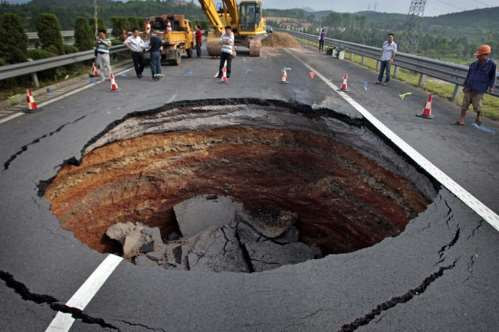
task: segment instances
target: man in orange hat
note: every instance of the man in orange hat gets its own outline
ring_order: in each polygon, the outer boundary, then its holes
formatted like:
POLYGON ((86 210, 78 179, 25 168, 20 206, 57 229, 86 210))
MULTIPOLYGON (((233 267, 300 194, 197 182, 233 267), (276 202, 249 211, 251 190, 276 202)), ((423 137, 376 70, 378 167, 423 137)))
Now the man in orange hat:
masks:
POLYGON ((464 84, 464 97, 460 116, 456 124, 462 126, 464 125, 464 120, 470 105, 473 105, 473 108, 477 114, 475 121, 477 125, 481 125, 481 105, 483 97, 486 92, 491 92, 495 85, 496 75, 496 64, 490 59, 490 55, 492 52, 491 46, 487 45, 483 45, 478 48, 475 55, 478 60, 471 64, 464 84))

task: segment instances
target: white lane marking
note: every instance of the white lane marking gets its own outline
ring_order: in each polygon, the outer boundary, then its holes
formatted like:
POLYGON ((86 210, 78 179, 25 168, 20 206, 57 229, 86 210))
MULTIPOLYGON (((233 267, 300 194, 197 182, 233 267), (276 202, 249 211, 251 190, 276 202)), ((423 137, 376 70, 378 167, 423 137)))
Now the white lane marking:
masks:
MULTIPOLYGON (((66 303, 67 306, 84 310, 88 304, 96 294, 124 258, 115 255, 109 254, 66 303)), ((58 312, 46 330, 46 332, 54 332, 69 331, 75 319, 70 314, 58 312)))
MULTIPOLYGON (((97 81, 76 89, 49 100, 38 104, 38 109, 44 107, 61 100, 75 94, 88 89, 104 82, 106 81, 97 81)), ((26 114, 22 112, 18 112, 20 113, 17 113, 0 120, 0 124, 7 122, 15 118, 16 118, 26 114)), ((134 68, 132 67, 133 68, 129 68, 117 73, 116 76, 121 75, 130 71, 134 68)))
POLYGON ((452 193, 499 232, 499 216, 465 189, 432 163, 375 117, 365 108, 347 94, 339 90, 339 88, 315 69, 289 50, 284 50, 311 71, 315 72, 320 79, 333 90, 338 93, 341 97, 358 111, 365 118, 420 166, 424 169, 452 193))
POLYGON ((4 118, 0 120, 0 124, 7 122, 20 116, 24 115, 25 114, 21 112, 17 113, 16 113, 4 118))

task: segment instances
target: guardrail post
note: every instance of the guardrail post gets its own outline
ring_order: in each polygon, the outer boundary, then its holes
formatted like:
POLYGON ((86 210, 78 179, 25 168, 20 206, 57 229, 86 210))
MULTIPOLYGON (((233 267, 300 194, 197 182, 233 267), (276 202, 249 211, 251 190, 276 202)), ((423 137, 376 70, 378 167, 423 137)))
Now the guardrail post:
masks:
POLYGON ((361 64, 364 65, 365 65, 365 57, 363 56, 361 56, 361 64))
POLYGON ((395 65, 394 68, 393 78, 396 79, 398 79, 398 75, 399 67, 398 65, 395 65))
POLYGON ((421 73, 420 74, 418 83, 418 87, 424 87, 425 79, 425 75, 421 73))
POLYGON ((457 84, 455 84, 453 93, 451 99, 452 101, 456 101, 457 97, 459 93, 459 88, 461 87, 457 84))
POLYGON ((379 72, 380 66, 380 61, 378 60, 376 60, 376 71, 379 72))
MULTIPOLYGON (((36 72, 34 73, 32 73, 32 80, 35 87, 35 88, 39 88, 40 86, 39 80, 36 72)), ((28 59, 29 62, 31 62, 34 60, 32 59, 28 59)))

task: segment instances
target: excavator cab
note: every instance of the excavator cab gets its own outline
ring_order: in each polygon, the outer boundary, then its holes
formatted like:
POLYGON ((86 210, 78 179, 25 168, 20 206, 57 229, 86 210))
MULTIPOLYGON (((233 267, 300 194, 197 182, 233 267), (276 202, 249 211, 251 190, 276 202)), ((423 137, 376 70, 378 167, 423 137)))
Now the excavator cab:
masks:
POLYGON ((255 1, 243 1, 240 5, 240 32, 252 32, 256 31, 261 22, 262 18, 262 11, 261 2, 255 1))

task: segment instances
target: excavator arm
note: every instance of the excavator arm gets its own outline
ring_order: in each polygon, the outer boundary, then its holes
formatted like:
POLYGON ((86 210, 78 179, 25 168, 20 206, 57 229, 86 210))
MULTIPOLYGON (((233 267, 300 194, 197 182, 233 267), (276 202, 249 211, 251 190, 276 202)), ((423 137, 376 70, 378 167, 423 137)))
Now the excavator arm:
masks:
POLYGON ((231 19, 231 25, 234 29, 234 27, 238 27, 240 22, 239 15, 238 5, 236 0, 223 0, 223 2, 231 19))
MULTIPOLYGON (((211 0, 199 0, 200 4, 208 19, 212 25, 217 31, 221 33, 224 29, 224 25, 217 11, 217 9, 213 1, 211 0)), ((236 12, 237 10, 237 3, 236 5, 236 12)))

